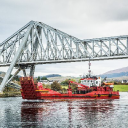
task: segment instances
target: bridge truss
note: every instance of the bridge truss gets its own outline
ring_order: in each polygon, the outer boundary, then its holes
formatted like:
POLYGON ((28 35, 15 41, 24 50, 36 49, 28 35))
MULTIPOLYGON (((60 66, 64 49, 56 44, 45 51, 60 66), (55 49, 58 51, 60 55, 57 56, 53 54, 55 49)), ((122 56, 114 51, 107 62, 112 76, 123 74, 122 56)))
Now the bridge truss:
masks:
POLYGON ((100 38, 84 40, 81 40, 75 37, 61 31, 45 24, 41 22, 31 21, 30 22, 20 29, 15 33, 0 44, 0 67, 5 66, 9 66, 8 70, 0 86, 0 91, 3 91, 5 85, 9 83, 15 75, 16 75, 22 70, 24 74, 26 77, 26 73, 25 68, 30 68, 30 76, 33 76, 34 74, 35 65, 38 64, 59 63, 69 62, 84 61, 93 60, 98 60, 117 59, 128 58, 128 36, 122 36, 112 37, 100 38), (14 67, 18 69, 17 70, 13 76, 8 80, 9 77, 14 67))

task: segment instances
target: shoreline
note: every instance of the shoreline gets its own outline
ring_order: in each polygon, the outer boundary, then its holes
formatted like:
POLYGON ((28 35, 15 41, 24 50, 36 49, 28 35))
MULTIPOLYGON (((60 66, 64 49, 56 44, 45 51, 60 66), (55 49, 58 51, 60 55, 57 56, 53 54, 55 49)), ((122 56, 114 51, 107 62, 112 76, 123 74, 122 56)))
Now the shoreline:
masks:
POLYGON ((0 98, 11 97, 21 97, 21 92, 6 92, 2 94, 0 94, 0 98))

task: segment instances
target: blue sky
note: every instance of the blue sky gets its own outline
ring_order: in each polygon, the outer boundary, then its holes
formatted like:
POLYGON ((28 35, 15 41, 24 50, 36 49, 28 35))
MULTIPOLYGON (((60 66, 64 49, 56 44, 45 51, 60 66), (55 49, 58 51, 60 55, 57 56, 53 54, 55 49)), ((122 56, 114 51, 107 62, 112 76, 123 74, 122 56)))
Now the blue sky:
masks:
MULTIPOLYGON (((101 0, 0 0, 0 43, 12 34, 31 20, 44 22, 44 23, 67 33, 76 37, 80 39, 87 39, 104 37, 124 35, 128 35, 128 7, 127 9, 128 1, 126 0, 109 0, 105 1, 101 0)), ((36 67, 35 76, 41 75, 45 75, 53 73, 58 73, 64 76, 78 76, 84 73, 87 73, 88 69, 88 62, 77 62, 73 63, 54 64, 44 65, 37 65, 36 67)), ((124 59, 126 60, 93 61, 92 66, 93 74, 101 74, 106 72, 110 70, 124 67, 128 67, 128 59, 124 59)), ((7 68, 0 67, 0 71, 6 71, 7 68)))

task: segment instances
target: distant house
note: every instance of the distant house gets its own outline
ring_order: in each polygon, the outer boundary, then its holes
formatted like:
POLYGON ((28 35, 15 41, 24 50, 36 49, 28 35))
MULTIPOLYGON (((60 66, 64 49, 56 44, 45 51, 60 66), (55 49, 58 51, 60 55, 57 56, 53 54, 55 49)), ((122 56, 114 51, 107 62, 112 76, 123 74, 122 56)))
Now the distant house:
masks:
POLYGON ((128 80, 122 80, 122 83, 128 83, 128 80))
POLYGON ((53 82, 54 81, 45 80, 41 80, 38 82, 41 82, 43 84, 47 84, 51 85, 53 82))
POLYGON ((45 84, 48 85, 46 84, 50 85, 55 81, 57 81, 59 84, 59 80, 40 80, 39 82, 43 83, 41 84, 45 84))

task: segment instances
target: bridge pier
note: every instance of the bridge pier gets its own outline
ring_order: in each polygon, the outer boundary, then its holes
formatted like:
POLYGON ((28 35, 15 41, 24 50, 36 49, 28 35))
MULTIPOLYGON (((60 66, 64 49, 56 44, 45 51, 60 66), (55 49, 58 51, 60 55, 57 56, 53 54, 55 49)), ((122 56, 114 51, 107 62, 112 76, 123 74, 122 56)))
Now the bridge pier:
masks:
POLYGON ((14 57, 13 61, 12 61, 10 66, 6 73, 6 74, 0 86, 0 93, 3 93, 4 88, 9 77, 10 76, 14 66, 15 66, 18 59, 19 59, 20 55, 22 52, 24 48, 27 41, 28 41, 28 37, 30 32, 32 28, 32 25, 30 25, 26 33, 25 37, 24 37, 20 46, 17 51, 17 52, 14 57))
MULTIPOLYGON (((6 82, 4 87, 7 86, 10 81, 22 70, 23 72, 24 77, 26 77, 27 76, 26 71, 25 69, 30 68, 30 72, 29 76, 32 77, 34 77, 35 65, 28 65, 30 66, 26 65, 28 66, 24 65, 20 65, 19 67, 15 67, 18 69, 16 71, 7 82, 6 82)), ((3 89, 1 92, 0 90, 0 94, 3 94, 3 89)), ((18 86, 19 85, 12 82, 14 84, 16 85, 14 86, 18 86)), ((0 77, 1 78, 2 78, 3 81, 4 77, 1 77, 0 77)), ((20 85, 18 88, 19 90, 20 85)))
POLYGON ((31 65, 30 70, 30 76, 33 77, 34 77, 35 65, 31 65))
POLYGON ((26 70, 24 69, 22 69, 24 77, 28 76, 26 74, 26 70))
POLYGON ((20 68, 13 74, 15 75, 11 75, 13 76, 6 82, 5 86, 18 74, 21 70, 21 68, 20 68))

